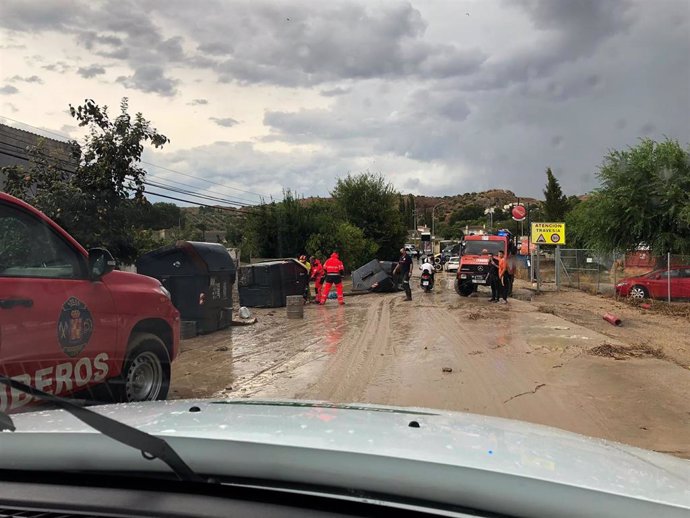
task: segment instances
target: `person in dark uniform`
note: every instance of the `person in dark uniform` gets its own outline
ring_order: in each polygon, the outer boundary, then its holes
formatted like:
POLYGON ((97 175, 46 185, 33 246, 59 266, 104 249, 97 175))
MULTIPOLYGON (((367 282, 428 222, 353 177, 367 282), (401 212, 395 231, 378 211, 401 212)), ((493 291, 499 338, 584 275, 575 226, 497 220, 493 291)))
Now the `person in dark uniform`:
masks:
POLYGON ((398 263, 395 268, 394 273, 400 274, 402 281, 403 288, 406 295, 405 301, 411 301, 412 297, 410 285, 410 280, 412 268, 412 259, 407 253, 406 248, 400 249, 401 255, 398 263))
POLYGON ((487 277, 487 281, 491 288, 491 297, 489 302, 499 302, 499 288, 500 284, 498 268, 499 268, 499 263, 497 259, 492 253, 489 253, 489 263, 488 265, 489 269, 487 277))

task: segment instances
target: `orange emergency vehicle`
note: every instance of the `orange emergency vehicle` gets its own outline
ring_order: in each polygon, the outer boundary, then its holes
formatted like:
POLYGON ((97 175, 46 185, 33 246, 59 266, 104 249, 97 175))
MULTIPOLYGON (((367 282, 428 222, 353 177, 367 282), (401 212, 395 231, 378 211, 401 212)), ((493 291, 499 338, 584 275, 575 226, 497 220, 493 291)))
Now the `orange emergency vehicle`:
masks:
POLYGON ((499 251, 503 251, 508 261, 512 264, 513 256, 512 235, 507 231, 501 231, 496 234, 473 235, 465 236, 462 246, 462 254, 460 260, 460 265, 456 275, 455 286, 456 291, 459 295, 467 297, 477 290, 480 285, 488 285, 487 277, 489 270, 489 264, 490 254, 497 255, 499 251))

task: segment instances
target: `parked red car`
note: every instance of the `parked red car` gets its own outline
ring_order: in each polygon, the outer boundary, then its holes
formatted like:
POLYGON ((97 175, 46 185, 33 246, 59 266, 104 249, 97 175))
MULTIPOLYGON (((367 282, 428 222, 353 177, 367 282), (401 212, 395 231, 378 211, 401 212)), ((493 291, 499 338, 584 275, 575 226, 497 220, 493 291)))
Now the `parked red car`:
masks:
POLYGON ((659 269, 642 275, 624 279, 617 283, 615 289, 618 296, 628 297, 642 299, 647 298, 660 299, 664 299, 668 297, 668 276, 670 275, 670 284, 671 298, 686 299, 690 299, 690 266, 673 266, 670 270, 670 274, 667 275, 667 269, 659 269))

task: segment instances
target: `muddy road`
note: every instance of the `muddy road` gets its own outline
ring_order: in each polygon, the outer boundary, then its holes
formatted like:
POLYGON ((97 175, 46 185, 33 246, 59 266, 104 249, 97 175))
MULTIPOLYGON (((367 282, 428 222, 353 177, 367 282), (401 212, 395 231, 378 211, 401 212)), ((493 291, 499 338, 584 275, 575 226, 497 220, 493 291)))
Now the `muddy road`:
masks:
MULTIPOLYGON (((434 293, 421 293, 417 279, 413 279, 413 302, 405 302, 402 293, 349 296, 343 308, 331 300, 325 307, 306 306, 304 320, 287 320, 284 308, 253 311, 259 322, 182 342, 182 353, 174 365, 171 395, 175 398, 207 397, 228 398, 284 398, 371 403, 449 409, 529 421, 690 458, 690 368, 685 354, 667 355, 658 348, 631 341, 624 336, 603 334, 599 324, 589 326, 574 306, 578 304, 585 310, 597 297, 579 294, 569 303, 567 292, 549 300, 549 308, 570 304, 561 316, 538 301, 529 301, 530 292, 515 290, 529 300, 510 299, 507 305, 489 304, 487 291, 466 299, 458 297, 452 287, 452 277, 439 273, 434 293), (569 313, 580 315, 579 319, 567 320, 569 313)), ((687 323, 680 322, 678 336, 686 336, 687 323)))

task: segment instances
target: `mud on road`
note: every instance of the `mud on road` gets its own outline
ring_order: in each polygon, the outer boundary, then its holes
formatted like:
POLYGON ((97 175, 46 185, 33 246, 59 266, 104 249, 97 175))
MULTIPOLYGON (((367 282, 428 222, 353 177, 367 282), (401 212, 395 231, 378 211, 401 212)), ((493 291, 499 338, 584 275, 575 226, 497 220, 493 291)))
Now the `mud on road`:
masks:
MULTIPOLYGON (((578 292, 530 301, 510 299, 508 305, 489 304, 487 291, 465 299, 453 291, 451 275, 439 274, 434 292, 427 294, 414 289, 412 302, 405 302, 402 293, 348 296, 344 308, 331 301, 325 306, 306 305, 303 320, 287 320, 285 308, 253 311, 259 322, 182 342, 182 353, 174 365, 171 395, 175 398, 207 397, 226 398, 281 398, 373 403, 455 410, 524 420, 690 458, 690 443, 687 439, 690 428, 690 363, 677 342, 668 344, 668 354, 647 354, 643 351, 664 351, 656 346, 646 349, 624 334, 625 327, 605 335, 599 321, 589 326, 585 313, 599 298, 578 292)), ((653 336, 654 318, 644 331, 653 336)), ((678 333, 688 339, 681 322, 678 333)), ((637 337, 644 326, 637 321, 637 337)))

